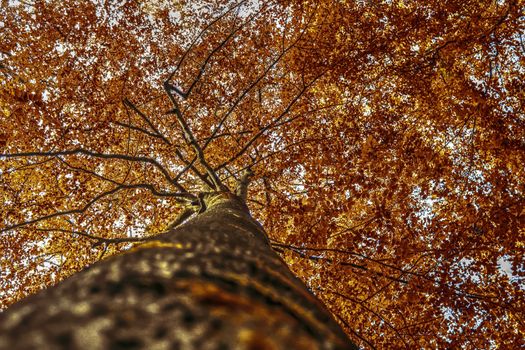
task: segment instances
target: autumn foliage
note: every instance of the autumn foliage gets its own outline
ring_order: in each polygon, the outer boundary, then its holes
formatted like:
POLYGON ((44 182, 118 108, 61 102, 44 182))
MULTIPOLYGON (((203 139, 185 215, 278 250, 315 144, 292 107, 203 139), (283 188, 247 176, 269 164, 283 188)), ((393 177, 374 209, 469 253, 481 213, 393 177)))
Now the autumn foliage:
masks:
POLYGON ((162 233, 180 211, 180 194, 201 192, 209 165, 228 187, 249 167, 255 174, 249 195, 249 208, 269 233, 273 245, 293 270, 330 309, 354 341, 365 348, 421 348, 514 349, 524 345, 525 211, 525 17, 523 0, 479 1, 295 1, 291 0, 239 1, 27 1, 3 1, 0 11, 0 252, 0 297, 4 307, 128 246, 133 239, 162 233), (169 98, 176 97, 190 135, 186 134, 169 98), (207 161, 201 162, 188 136, 195 138, 207 161))

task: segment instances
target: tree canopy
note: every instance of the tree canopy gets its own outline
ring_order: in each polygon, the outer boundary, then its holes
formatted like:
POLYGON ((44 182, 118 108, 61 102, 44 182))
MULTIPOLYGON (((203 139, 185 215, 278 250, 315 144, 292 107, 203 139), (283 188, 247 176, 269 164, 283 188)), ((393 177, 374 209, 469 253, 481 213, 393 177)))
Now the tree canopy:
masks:
POLYGON ((366 348, 509 348, 524 344, 525 152, 525 20, 523 0, 473 1, 301 1, 297 0, 101 1, 2 1, 0 12, 0 193, 2 198, 0 232, 0 295, 2 308, 101 259, 128 248, 133 240, 163 232, 182 209, 181 203, 203 190, 203 184, 231 186, 249 168, 254 174, 248 202, 253 214, 264 226, 273 245, 296 274, 326 304, 354 341, 366 348))

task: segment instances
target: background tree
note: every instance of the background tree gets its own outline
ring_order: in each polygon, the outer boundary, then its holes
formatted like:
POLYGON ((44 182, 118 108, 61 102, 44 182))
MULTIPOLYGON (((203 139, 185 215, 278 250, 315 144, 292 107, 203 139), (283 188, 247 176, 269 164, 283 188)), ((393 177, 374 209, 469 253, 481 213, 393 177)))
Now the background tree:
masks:
POLYGON ((230 188, 247 167, 255 173, 248 202, 254 215, 265 227, 273 245, 297 275, 326 303, 354 340, 364 347, 414 348, 419 347, 514 348, 523 344, 523 293, 525 116, 523 112, 525 51, 523 1, 430 1, 424 2, 384 1, 239 1, 169 2, 2 2, 0 27, 1 123, 2 240, 1 282, 4 307, 103 258, 127 249, 133 239, 162 233, 181 211, 179 192, 199 193, 210 169, 230 188), (172 98, 177 98, 183 118, 175 113, 172 98), (195 145, 204 151, 206 162, 199 158, 195 145))

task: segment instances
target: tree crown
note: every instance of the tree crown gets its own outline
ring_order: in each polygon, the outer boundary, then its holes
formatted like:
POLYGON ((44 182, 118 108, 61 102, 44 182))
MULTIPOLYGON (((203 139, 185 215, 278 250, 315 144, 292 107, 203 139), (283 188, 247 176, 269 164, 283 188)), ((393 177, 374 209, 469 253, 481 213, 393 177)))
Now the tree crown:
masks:
POLYGON ((128 248, 131 241, 160 233, 187 207, 198 208, 199 193, 207 190, 233 191, 248 169, 254 172, 247 202, 256 218, 264 224, 273 245, 294 271, 326 303, 356 341, 367 347, 504 347, 522 341, 523 273, 525 116, 523 112, 525 48, 523 6, 517 1, 352 2, 348 1, 199 1, 177 2, 84 2, 4 1, 1 8, 0 77, 0 155, 1 193, 2 303, 3 307, 100 259, 128 248))

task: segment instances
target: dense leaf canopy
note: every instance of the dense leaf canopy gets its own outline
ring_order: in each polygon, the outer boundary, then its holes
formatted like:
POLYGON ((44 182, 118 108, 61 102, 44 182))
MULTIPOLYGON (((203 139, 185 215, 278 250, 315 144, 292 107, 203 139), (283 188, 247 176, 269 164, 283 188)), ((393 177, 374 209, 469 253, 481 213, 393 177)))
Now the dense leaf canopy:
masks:
POLYGON ((525 155, 525 7, 522 0, 472 1, 371 1, 219 0, 181 1, 3 1, 0 10, 0 252, 0 298, 4 307, 103 258, 127 248, 132 240, 164 231, 181 209, 181 202, 214 180, 206 174, 215 173, 229 188, 248 166, 255 173, 248 204, 289 266, 325 303, 355 341, 365 348, 515 348, 524 345, 525 155))

